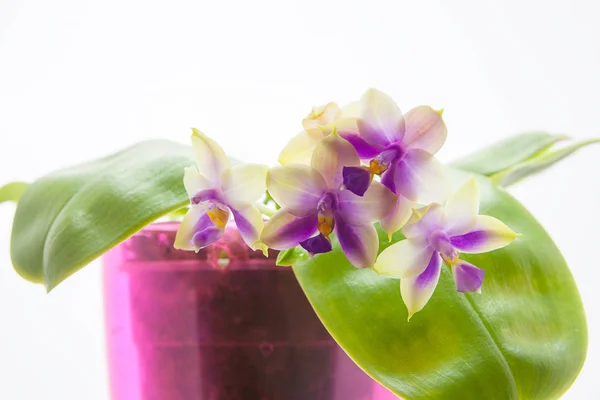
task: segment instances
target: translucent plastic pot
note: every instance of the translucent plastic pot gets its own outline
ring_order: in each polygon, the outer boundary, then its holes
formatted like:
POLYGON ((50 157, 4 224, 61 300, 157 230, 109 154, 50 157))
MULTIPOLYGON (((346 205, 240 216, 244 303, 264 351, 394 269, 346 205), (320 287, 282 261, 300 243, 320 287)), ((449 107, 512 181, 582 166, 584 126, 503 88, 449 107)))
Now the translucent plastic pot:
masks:
POLYGON ((167 223, 150 225, 108 253, 104 258, 105 310, 112 400, 387 400, 397 398, 372 380, 353 363, 330 336, 317 317, 298 284, 291 268, 276 267, 274 253, 268 259, 246 247, 235 228, 229 228, 221 240, 198 253, 177 251, 172 246, 178 224, 167 223))

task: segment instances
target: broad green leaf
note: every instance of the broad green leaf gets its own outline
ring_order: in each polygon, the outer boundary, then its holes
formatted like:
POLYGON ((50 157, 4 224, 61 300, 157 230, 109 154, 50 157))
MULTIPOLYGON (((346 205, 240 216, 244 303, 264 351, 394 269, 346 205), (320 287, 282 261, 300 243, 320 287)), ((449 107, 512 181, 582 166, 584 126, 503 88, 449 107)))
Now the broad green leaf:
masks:
POLYGON ((579 142, 556 150, 543 152, 539 155, 493 175, 490 178, 494 183, 500 186, 506 187, 515 183, 526 177, 540 172, 548 168, 557 162, 572 154, 582 148, 592 144, 599 143, 600 139, 590 139, 590 140, 579 142))
MULTIPOLYGON (((486 271, 482 294, 463 294, 456 292, 450 271, 444 269, 438 286, 430 302, 408 322, 406 309, 400 297, 398 280, 380 277, 371 269, 357 269, 351 266, 335 242, 333 251, 293 265, 296 276, 321 320, 335 339, 361 368, 378 381, 404 399, 418 400, 453 399, 469 400, 555 399, 565 392, 576 377, 585 359, 587 340, 586 322, 579 294, 565 261, 550 237, 525 208, 506 192, 482 177, 479 181, 482 196, 481 213, 497 217, 522 235, 508 247, 490 253, 463 257, 486 271)), ((391 241, 396 242, 402 237, 396 234, 391 241)))
POLYGON ((160 140, 143 142, 107 157, 50 174, 33 183, 23 194, 18 204, 14 219, 11 242, 11 255, 14 267, 21 276, 34 282, 44 283, 49 291, 73 273, 154 220, 188 204, 188 198, 182 183, 183 168, 195 163, 190 147, 168 141, 160 140))
POLYGON ((28 183, 22 182, 13 182, 0 187, 0 203, 8 201, 18 203, 18 201, 29 185, 28 183))
POLYGON ((511 167, 521 162, 537 155, 546 150, 559 141, 567 139, 565 135, 558 135, 541 132, 532 132, 517 135, 495 143, 474 153, 468 155, 451 163, 452 166, 462 170, 488 176, 511 167))

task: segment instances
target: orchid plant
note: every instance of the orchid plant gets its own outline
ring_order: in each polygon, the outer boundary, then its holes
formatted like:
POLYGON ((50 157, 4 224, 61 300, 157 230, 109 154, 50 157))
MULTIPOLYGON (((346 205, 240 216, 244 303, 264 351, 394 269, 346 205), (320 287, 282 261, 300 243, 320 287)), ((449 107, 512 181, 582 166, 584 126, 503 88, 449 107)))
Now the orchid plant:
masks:
POLYGON ((446 166, 435 158, 448 136, 442 110, 420 105, 404 114, 390 96, 371 88, 361 98, 342 107, 333 102, 312 109, 302 122, 302 130, 281 150, 278 166, 232 163, 222 148, 205 134, 193 128, 191 148, 166 141, 147 141, 106 158, 48 175, 31 184, 16 182, 0 188, 0 199, 18 202, 12 234, 11 255, 16 272, 32 282, 44 283, 49 291, 70 275, 156 218, 185 210, 173 246, 183 251, 198 251, 220 239, 232 219, 248 247, 259 252, 279 251, 278 266, 291 266, 310 303, 334 338, 367 373, 398 395, 412 399, 454 398, 553 399, 565 392, 583 365, 587 340, 583 310, 575 284, 558 249, 532 216, 502 188, 544 169, 596 139, 556 149, 552 147, 566 137, 537 132, 515 136, 446 166))

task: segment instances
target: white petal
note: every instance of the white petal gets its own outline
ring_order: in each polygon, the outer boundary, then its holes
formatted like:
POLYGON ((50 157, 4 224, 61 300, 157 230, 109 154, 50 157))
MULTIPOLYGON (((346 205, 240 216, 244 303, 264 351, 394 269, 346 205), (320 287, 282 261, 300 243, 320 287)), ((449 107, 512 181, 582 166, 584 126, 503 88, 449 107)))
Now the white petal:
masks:
POLYGON ((387 233, 389 238, 391 238, 392 234, 401 229, 409 220, 412 214, 412 210, 416 205, 416 203, 406 198, 401 195, 397 195, 392 211, 383 217, 380 222, 383 230, 387 233))
POLYGON ((266 176, 269 169, 266 165, 248 164, 246 165, 234 166, 224 171, 221 180, 222 188, 226 201, 230 206, 242 208, 255 202, 266 192, 266 176))
POLYGON ((304 210, 315 210, 318 202, 327 188, 326 184, 322 176, 312 166, 297 164, 286 164, 288 165, 275 167, 270 170, 267 175, 267 187, 274 200, 282 207, 290 209, 292 212, 304 210))
POLYGON ((405 123, 403 115, 401 111, 395 102, 391 97, 384 93, 375 89, 370 89, 361 97, 360 104, 360 116, 361 118, 360 131, 361 136, 370 144, 378 147, 385 148, 389 144, 402 141, 405 131, 405 123))
MULTIPOLYGON (((401 194, 410 199, 424 204, 445 201, 448 194, 448 186, 445 173, 444 166, 431 155, 423 150, 417 149, 413 149, 408 151, 402 160, 398 162, 393 172, 394 176, 395 192, 401 194)), ((386 174, 390 173, 392 171, 387 171, 386 174)))
POLYGON ((256 207, 251 205, 244 208, 232 208, 231 211, 237 227, 243 239, 248 246, 254 250, 261 249, 264 253, 266 250, 266 246, 260 243, 260 236, 263 230, 264 224, 263 217, 256 207))
POLYGON ((293 214, 283 207, 273 215, 266 224, 261 235, 261 242, 273 249, 280 250, 284 250, 294 247, 313 236, 317 233, 318 225, 318 218, 316 212, 303 216, 298 216, 293 214))
POLYGON ((216 142, 205 135, 194 127, 191 139, 198 165, 199 172, 211 182, 214 183, 218 183, 222 174, 229 166, 229 160, 221 147, 216 142))
POLYGON ((340 115, 341 111, 338 105, 334 101, 322 106, 315 107, 314 106, 312 110, 302 122, 304 129, 308 130, 309 129, 327 125, 337 119, 340 115))
POLYGON ((444 208, 446 217, 446 231, 452 235, 459 235, 467 232, 472 228, 479 213, 479 191, 476 179, 472 177, 463 184, 448 200, 444 208))
POLYGON ((313 153, 317 145, 326 135, 320 128, 314 128, 301 132, 296 135, 288 142, 279 155, 278 161, 283 165, 293 163, 310 164, 313 153))
POLYGON ((482 253, 505 247, 519 236, 502 222, 494 217, 483 215, 478 215, 474 225, 469 232, 459 235, 450 237, 450 243, 458 250, 465 253, 482 253))
POLYGON ((211 182, 202 175, 195 166, 191 166, 184 169, 184 185, 188 194, 189 198, 191 199, 197 194, 202 191, 207 190, 213 188, 211 182))
POLYGON ((347 190, 341 191, 338 196, 339 204, 339 212, 343 215, 346 222, 351 225, 358 225, 371 224, 379 220, 390 213, 396 202, 396 196, 385 186, 378 182, 372 182, 370 186, 363 196, 359 196, 347 190))
POLYGON ((433 253, 428 263, 427 268, 419 275, 407 278, 401 278, 400 289, 403 300, 408 310, 408 321, 417 312, 423 309, 433 294, 439 280, 442 265, 441 258, 438 253, 433 253))
POLYGON ((320 142, 316 147, 311 161, 311 165, 315 170, 319 172, 324 179, 328 187, 332 189, 338 189, 341 185, 343 181, 342 171, 344 166, 355 166, 360 165, 360 159, 357 152, 351 144, 336 133, 332 133, 320 142))
POLYGON ((417 239, 406 239, 391 245, 381 252, 375 263, 373 269, 380 275, 398 278, 408 277, 421 274, 425 269, 430 261, 433 250, 423 238, 417 239))
POLYGON ((447 136, 447 129, 440 112, 434 110, 428 106, 420 106, 412 109, 405 115, 406 127, 406 134, 404 140, 407 148, 416 148, 424 150, 433 155, 441 148, 445 141, 447 136))

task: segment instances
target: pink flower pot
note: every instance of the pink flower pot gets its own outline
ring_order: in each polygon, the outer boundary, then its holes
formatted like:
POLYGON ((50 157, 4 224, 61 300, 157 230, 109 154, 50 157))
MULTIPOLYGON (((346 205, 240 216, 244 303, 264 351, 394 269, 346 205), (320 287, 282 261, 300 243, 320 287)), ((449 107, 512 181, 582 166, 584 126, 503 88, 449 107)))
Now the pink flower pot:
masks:
POLYGON ((108 253, 104 259, 105 307, 112 400, 386 400, 397 398, 372 380, 354 364, 330 336, 317 317, 298 284, 291 268, 276 267, 274 253, 267 259, 246 247, 235 228, 229 228, 221 240, 198 253, 177 251, 172 246, 177 226, 174 222, 150 225, 108 253))

